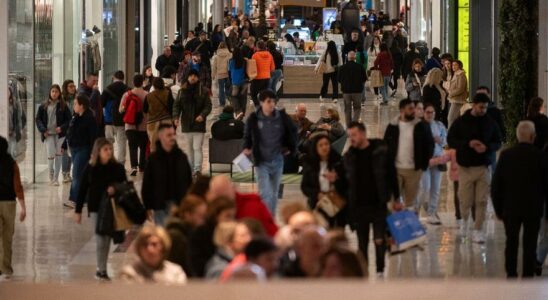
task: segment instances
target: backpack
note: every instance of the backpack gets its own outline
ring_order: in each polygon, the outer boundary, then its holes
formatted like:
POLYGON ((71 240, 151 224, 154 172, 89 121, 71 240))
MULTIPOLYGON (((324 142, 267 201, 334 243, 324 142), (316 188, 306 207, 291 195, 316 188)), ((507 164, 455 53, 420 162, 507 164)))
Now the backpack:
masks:
POLYGON ((125 182, 121 183, 117 183, 113 185, 115 192, 115 199, 116 205, 122 207, 130 221, 136 224, 140 225, 144 223, 146 219, 146 209, 140 199, 134 186, 134 182, 125 182))
POLYGON ((126 101, 127 108, 126 111, 129 111, 129 107, 134 106, 134 109, 132 110, 133 114, 125 114, 123 119, 126 124, 135 125, 140 125, 142 122, 144 118, 144 113, 143 115, 142 107, 139 106, 140 100, 138 96, 134 94, 130 91, 128 91, 126 101))

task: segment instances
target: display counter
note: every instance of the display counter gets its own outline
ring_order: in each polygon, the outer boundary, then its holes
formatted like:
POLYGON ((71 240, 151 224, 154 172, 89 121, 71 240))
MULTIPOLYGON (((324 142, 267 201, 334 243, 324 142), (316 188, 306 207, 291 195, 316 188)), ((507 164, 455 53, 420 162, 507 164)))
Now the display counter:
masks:
MULTIPOLYGON (((323 80, 322 78, 322 74, 316 74, 314 71, 317 63, 320 57, 318 54, 308 54, 304 55, 286 55, 284 58, 283 73, 284 71, 284 81, 282 91, 284 97, 319 97, 323 80)), ((332 92, 331 84, 329 84, 328 97, 332 92)))

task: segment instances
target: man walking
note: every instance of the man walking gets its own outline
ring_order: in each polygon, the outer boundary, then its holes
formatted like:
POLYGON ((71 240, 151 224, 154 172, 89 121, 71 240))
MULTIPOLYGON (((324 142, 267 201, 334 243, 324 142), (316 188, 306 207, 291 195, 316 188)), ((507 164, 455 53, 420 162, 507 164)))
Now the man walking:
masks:
POLYGON ((362 65, 356 63, 356 52, 350 51, 348 54, 348 61, 340 68, 339 75, 339 80, 343 94, 345 110, 345 115, 346 123, 348 124, 352 121, 358 121, 361 113, 361 103, 362 95, 367 77, 365 70, 362 65))
POLYGON ((191 168, 188 162, 187 156, 181 151, 177 145, 173 126, 166 124, 160 124, 158 130, 158 140, 156 144, 156 151, 151 154, 145 169, 142 186, 142 197, 144 205, 148 212, 149 216, 154 215, 154 221, 156 225, 163 225, 172 206, 178 206, 192 182, 192 177, 191 168))
POLYGON ((399 102, 400 115, 389 124, 385 132, 384 139, 388 146, 389 155, 395 162, 399 187, 401 191, 406 208, 414 211, 414 205, 418 192, 423 171, 427 170, 429 166, 429 160, 432 158, 435 144, 429 125, 415 116, 415 106, 414 102, 408 99, 404 99, 399 102))
POLYGON ((249 156, 252 154, 257 171, 257 177, 260 195, 274 217, 275 217, 278 198, 279 188, 284 165, 284 155, 290 155, 296 151, 297 133, 296 127, 287 113, 283 110, 279 110, 275 109, 276 101, 276 96, 272 90, 263 90, 259 95, 260 107, 248 117, 244 135, 244 148, 243 153, 249 156))
MULTIPOLYGON (((359 249, 368 262, 368 250, 370 223, 373 227, 373 239, 375 244, 376 266, 377 273, 381 277, 384 271, 386 246, 385 239, 386 229, 387 205, 388 201, 399 199, 399 190, 394 161, 390 156, 388 147, 384 141, 377 139, 367 139, 366 128, 362 123, 350 122, 347 130, 351 145, 344 157, 344 165, 349 186, 349 195, 348 199, 349 211, 349 223, 352 229, 357 231, 359 249)), ((396 209, 402 205, 398 203, 396 209)))
POLYGON ((547 222, 542 218, 548 199, 548 156, 533 145, 535 138, 535 125, 530 121, 521 121, 518 126, 516 132, 519 144, 503 151, 500 156, 497 168, 494 174, 491 189, 491 196, 497 217, 504 222, 506 237, 505 266, 508 278, 514 278, 518 276, 517 269, 517 260, 519 244, 519 238, 521 227, 523 227, 522 243, 523 247, 523 270, 522 277, 533 277, 535 272, 537 239, 541 222, 547 222))
POLYGON ((466 235, 467 223, 471 208, 475 204, 475 222, 472 240, 478 244, 486 241, 482 230, 485 217, 489 193, 490 175, 489 167, 492 163, 493 153, 501 147, 501 135, 496 122, 487 115, 487 111, 490 99, 486 94, 475 94, 473 101, 473 107, 455 121, 450 128, 448 135, 448 146, 456 150, 457 162, 459 166, 459 181, 458 194, 462 219, 459 223, 460 235, 466 235))
POLYGON ((111 84, 105 88, 101 97, 101 102, 103 109, 103 118, 105 126, 105 136, 112 144, 116 144, 117 150, 115 158, 123 165, 125 165, 127 141, 125 130, 125 125, 123 120, 124 114, 119 112, 120 103, 123 96, 128 90, 128 86, 124 82, 125 76, 123 71, 116 71, 113 76, 111 84))

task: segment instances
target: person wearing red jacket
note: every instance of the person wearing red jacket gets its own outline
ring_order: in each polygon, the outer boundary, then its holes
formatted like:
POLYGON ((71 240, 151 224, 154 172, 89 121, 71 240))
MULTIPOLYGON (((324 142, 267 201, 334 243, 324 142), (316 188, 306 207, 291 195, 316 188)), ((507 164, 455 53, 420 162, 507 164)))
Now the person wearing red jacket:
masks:
POLYGON ((269 211, 259 196, 256 193, 244 194, 237 192, 230 179, 226 176, 219 175, 212 178, 210 184, 209 190, 206 196, 208 200, 215 199, 219 197, 225 197, 232 199, 236 202, 236 219, 250 218, 258 220, 262 225, 269 236, 274 237, 278 230, 278 227, 269 211))
POLYGON ((386 105, 388 102, 388 87, 390 80, 391 75, 393 68, 393 60, 390 52, 387 45, 384 42, 380 47, 381 52, 380 52, 375 60, 374 64, 374 68, 380 70, 383 76, 384 84, 381 88, 381 93, 383 97, 383 105, 386 105))

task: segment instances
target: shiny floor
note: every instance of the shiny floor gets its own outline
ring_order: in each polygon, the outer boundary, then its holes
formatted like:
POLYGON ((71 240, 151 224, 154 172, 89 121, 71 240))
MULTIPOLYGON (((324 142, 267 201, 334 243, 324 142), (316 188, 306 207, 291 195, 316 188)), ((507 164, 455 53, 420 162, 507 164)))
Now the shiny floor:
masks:
MULTIPOLYGON (((72 218, 72 212, 62 206, 62 201, 67 197, 69 185, 65 184, 60 187, 51 187, 44 183, 37 183, 27 188, 26 193, 28 212, 28 219, 23 223, 17 222, 13 248, 14 281, 41 282, 67 282, 92 280, 95 270, 95 244, 91 222, 85 217, 81 225, 75 224, 72 218)), ((504 231, 501 223, 490 216, 486 223, 487 241, 484 245, 473 244, 469 239, 457 237, 451 186, 444 177, 440 207, 440 214, 443 226, 428 226, 428 240, 423 249, 414 249, 400 255, 387 256, 387 266, 384 280, 397 279, 430 278, 504 278, 504 231)), ((387 107, 380 107, 372 100, 373 96, 368 93, 368 100, 362 112, 362 119, 367 124, 370 137, 381 137, 389 120, 397 115, 397 104, 395 100, 387 107)), ((318 119, 322 111, 329 105, 336 105, 343 116, 343 104, 322 103, 317 99, 282 99, 280 104, 291 113, 298 102, 303 102, 307 104, 309 118, 314 121, 318 119)), ((109 261, 109 272, 114 278, 122 265, 133 258, 131 251, 127 251, 128 245, 116 246, 112 245, 109 261)), ((286 185, 282 202, 295 201, 304 201, 299 185, 286 185)), ((239 184, 240 189, 246 191, 256 191, 257 187, 253 184, 239 184)), ((348 231, 353 247, 357 248, 355 235, 348 231)), ((204 150, 204 162, 207 162, 207 138, 204 150)), ((369 273, 374 275, 374 263, 370 268, 369 273)), ((370 246, 370 257, 374 257, 374 250, 370 246)), ((139 187, 141 178, 137 177, 135 181, 139 187)), ((371 276, 370 281, 378 281, 375 276, 371 276)), ((181 138, 180 146, 185 142, 181 138)), ((217 107, 215 114, 220 113, 217 107)))

